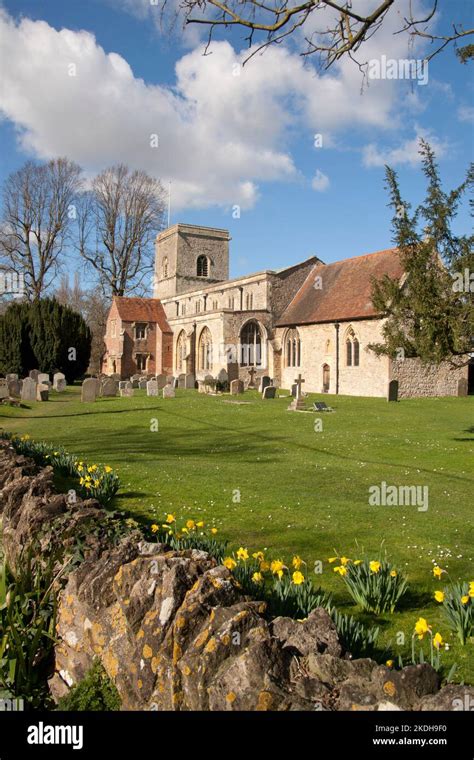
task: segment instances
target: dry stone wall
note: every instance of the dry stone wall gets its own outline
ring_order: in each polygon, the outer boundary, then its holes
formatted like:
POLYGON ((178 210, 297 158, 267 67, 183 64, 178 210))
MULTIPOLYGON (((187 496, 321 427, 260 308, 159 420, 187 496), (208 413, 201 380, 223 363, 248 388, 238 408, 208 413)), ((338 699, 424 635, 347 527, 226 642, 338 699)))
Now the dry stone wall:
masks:
POLYGON ((39 538, 38 563, 45 551, 71 550, 78 534, 89 536, 83 547, 85 558, 70 571, 59 590, 59 604, 54 672, 49 685, 56 700, 82 679, 98 657, 120 693, 124 710, 445 710, 474 698, 473 688, 450 685, 440 690, 438 675, 428 664, 411 666, 395 672, 369 659, 351 660, 344 654, 337 632, 327 612, 319 607, 302 623, 288 618, 268 619, 265 603, 244 596, 231 573, 205 552, 195 550, 173 551, 164 545, 144 541, 138 530, 122 534, 114 541, 101 529, 108 515, 93 499, 69 505, 65 495, 53 492, 51 467, 39 469, 31 460, 17 454, 7 441, 0 442, 0 508, 5 556, 13 569, 19 565, 22 550, 39 538))
POLYGON ((398 380, 399 384, 398 398, 448 396, 466 395, 460 390, 464 385, 467 393, 468 366, 455 369, 447 362, 440 365, 424 365, 418 358, 408 358, 402 361, 391 361, 391 379, 398 380))

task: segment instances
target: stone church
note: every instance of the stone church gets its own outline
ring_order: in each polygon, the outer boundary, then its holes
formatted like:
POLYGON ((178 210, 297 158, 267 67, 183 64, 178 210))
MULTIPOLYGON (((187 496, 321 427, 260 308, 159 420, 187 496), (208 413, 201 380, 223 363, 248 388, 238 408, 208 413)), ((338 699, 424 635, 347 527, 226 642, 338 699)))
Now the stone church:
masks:
POLYGON ((117 373, 124 378, 136 374, 193 375, 197 381, 208 375, 215 377, 224 369, 230 381, 240 377, 246 384, 251 377, 270 376, 277 387, 290 389, 297 375, 302 374, 305 392, 368 396, 385 396, 391 379, 399 380, 399 396, 466 395, 472 384, 472 366, 454 370, 447 366, 427 367, 412 359, 394 361, 386 357, 376 357, 367 344, 382 341, 382 321, 371 302, 371 279, 386 275, 403 280, 403 273, 396 248, 325 264, 315 256, 281 270, 266 270, 229 280, 229 233, 225 230, 178 223, 157 235, 154 281, 154 297, 150 299, 114 297, 107 323, 102 370, 106 373, 117 373))

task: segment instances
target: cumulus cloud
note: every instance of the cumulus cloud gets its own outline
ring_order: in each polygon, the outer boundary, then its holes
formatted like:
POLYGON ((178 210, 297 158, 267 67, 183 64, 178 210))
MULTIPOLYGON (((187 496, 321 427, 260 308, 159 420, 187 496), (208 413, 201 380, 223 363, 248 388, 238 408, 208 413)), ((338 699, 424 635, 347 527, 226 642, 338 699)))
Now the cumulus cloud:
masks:
POLYGON ((312 180, 311 185, 314 190, 318 192, 322 192, 326 190, 329 186, 330 182, 328 176, 318 169, 315 174, 312 180))
POLYGON ((291 142, 297 131, 310 140, 315 132, 322 132, 326 148, 335 134, 355 125, 385 130, 394 128, 393 110, 398 96, 393 82, 375 82, 360 98, 360 72, 349 59, 332 71, 320 76, 311 63, 305 65, 301 57, 280 46, 270 48, 242 67, 249 51, 236 52, 228 42, 214 42, 211 55, 204 56, 200 45, 177 60, 173 85, 150 84, 135 76, 126 59, 114 52, 105 52, 89 31, 56 30, 47 23, 24 18, 18 23, 0 10, 0 36, 2 87, 0 94, 0 113, 15 125, 23 152, 43 159, 63 154, 79 162, 89 174, 118 161, 146 170, 165 181, 173 180, 173 208, 240 205, 249 209, 257 200, 261 183, 272 181, 291 181, 301 177, 290 152, 291 142))
POLYGON ((474 107, 464 105, 459 107, 457 113, 459 121, 463 122, 474 123, 474 107))
POLYGON ((373 143, 366 145, 363 149, 363 164, 367 167, 381 167, 387 165, 393 167, 403 165, 414 167, 419 165, 421 158, 419 152, 419 143, 422 138, 429 142, 436 154, 437 158, 441 158, 446 154, 449 144, 447 140, 440 140, 432 131, 417 128, 415 136, 411 139, 406 140, 394 147, 380 147, 373 143))

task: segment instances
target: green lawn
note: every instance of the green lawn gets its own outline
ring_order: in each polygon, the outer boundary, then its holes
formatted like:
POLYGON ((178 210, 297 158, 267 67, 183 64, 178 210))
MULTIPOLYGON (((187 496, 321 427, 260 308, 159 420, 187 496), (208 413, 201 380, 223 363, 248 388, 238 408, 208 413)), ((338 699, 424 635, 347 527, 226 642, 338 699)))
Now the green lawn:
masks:
POLYGON ((267 548, 272 556, 290 560, 293 553, 301 554, 311 568, 316 560, 323 560, 323 573, 314 580, 335 594, 336 602, 348 612, 356 613, 343 583, 326 559, 336 554, 357 558, 365 550, 375 557, 382 541, 390 558, 409 576, 410 593, 399 612, 379 618, 384 646, 391 642, 390 655, 409 651, 414 622, 421 615, 450 642, 450 652, 442 654, 446 663, 459 662, 459 677, 474 682, 471 644, 461 649, 450 635, 432 593, 443 585, 432 577, 433 559, 455 579, 473 580, 472 558, 474 553, 470 515, 473 501, 474 398, 413 399, 391 404, 380 398, 324 397, 336 409, 333 414, 287 413, 288 397, 263 402, 256 393, 245 393, 246 404, 229 403, 230 396, 205 396, 193 391, 178 391, 176 399, 147 398, 144 391, 136 391, 133 398, 102 399, 93 404, 81 404, 78 386, 59 394, 52 393, 50 403, 31 404, 32 409, 1 408, 1 426, 8 431, 30 434, 34 439, 58 442, 90 463, 109 464, 117 470, 123 485, 114 506, 160 522, 170 510, 180 518, 198 517, 218 527, 220 536, 229 538, 233 548, 243 545, 252 550, 267 548), (384 481, 390 485, 429 486, 429 509, 424 513, 413 506, 368 506, 368 488, 384 481), (405 631, 406 645, 398 646, 394 640, 398 631, 405 631), (320 418, 324 429, 316 433, 314 422, 320 418), (157 419, 159 432, 150 431, 157 419))

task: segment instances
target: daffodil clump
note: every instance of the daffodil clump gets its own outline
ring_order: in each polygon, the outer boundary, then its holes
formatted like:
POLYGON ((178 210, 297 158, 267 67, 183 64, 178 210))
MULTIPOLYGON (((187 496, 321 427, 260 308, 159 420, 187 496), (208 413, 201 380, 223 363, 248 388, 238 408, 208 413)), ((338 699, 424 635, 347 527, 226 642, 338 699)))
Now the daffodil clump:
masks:
MULTIPOLYGON (((415 651, 416 640, 423 641, 426 636, 429 640, 430 650, 430 663, 436 670, 440 669, 440 650, 445 647, 445 642, 440 632, 433 633, 432 627, 425 618, 420 617, 415 624, 412 639, 412 664, 424 663, 425 659, 424 650, 420 647, 418 660, 415 651)), ((456 666, 453 666, 452 671, 453 673, 456 666)), ((452 673, 448 678, 449 682, 452 673)))
POLYGON ((41 466, 51 465, 54 470, 78 480, 78 493, 85 498, 95 498, 104 506, 108 504, 119 490, 120 484, 119 478, 110 466, 94 464, 90 465, 67 452, 63 447, 45 442, 32 440, 28 434, 21 436, 8 436, 12 444, 18 452, 33 459, 41 466))
POLYGON ((307 617, 310 612, 317 607, 330 605, 330 597, 319 588, 315 588, 307 576, 306 564, 297 554, 293 557, 290 566, 285 565, 282 559, 268 559, 263 551, 258 551, 251 553, 246 547, 240 547, 236 552, 224 558, 223 564, 232 572, 244 591, 267 602, 268 611, 272 616, 283 615, 299 619, 307 617))
POLYGON ((395 568, 386 558, 380 559, 354 559, 344 556, 340 557, 336 556, 328 559, 329 563, 334 565, 333 571, 342 577, 353 600, 364 611, 379 614, 387 612, 393 612, 401 597, 406 593, 408 586, 406 577, 395 568))
POLYGON ((223 561, 227 542, 218 537, 218 530, 215 526, 207 525, 203 519, 196 520, 190 518, 179 524, 174 514, 168 512, 161 523, 153 523, 150 529, 152 534, 158 542, 163 543, 176 550, 183 550, 192 548, 206 551, 220 562, 223 561))
MULTIPOLYGON (((450 630, 455 633, 463 647, 469 638, 473 636, 474 628, 474 581, 465 582, 454 582, 434 592, 434 597, 435 601, 442 605, 444 617, 450 630)), ((433 573, 436 578, 440 580, 446 571, 442 570, 437 565, 433 569, 433 573)))

